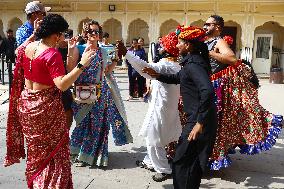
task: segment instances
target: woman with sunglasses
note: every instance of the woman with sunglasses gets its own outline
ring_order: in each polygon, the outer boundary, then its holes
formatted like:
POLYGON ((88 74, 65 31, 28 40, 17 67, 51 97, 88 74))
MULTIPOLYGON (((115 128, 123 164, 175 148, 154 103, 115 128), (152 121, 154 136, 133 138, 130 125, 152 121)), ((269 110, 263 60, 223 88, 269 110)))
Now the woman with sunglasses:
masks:
MULTIPOLYGON (((19 163, 21 158, 25 158, 24 139, 25 137, 27 146, 26 177, 29 188, 42 188, 69 189, 73 188, 71 171, 69 141, 69 128, 67 123, 61 98, 62 92, 68 89, 75 81, 82 72, 82 69, 78 67, 72 69, 66 76, 64 66, 60 52, 55 48, 57 44, 64 40, 63 32, 68 28, 68 24, 62 16, 55 14, 50 14, 43 19, 39 28, 35 34, 39 41, 29 43, 26 47, 19 49, 16 66, 14 73, 14 78, 11 90, 9 111, 7 125, 7 153, 4 164, 6 166, 19 163)), ((87 67, 94 52, 89 49, 85 51, 79 63, 80 67, 87 67)))
POLYGON ((76 123, 76 126, 72 133, 70 147, 72 156, 76 159, 77 163, 76 166, 85 166, 87 165, 108 166, 108 135, 111 126, 112 129, 115 145, 124 145, 132 142, 132 137, 127 126, 127 122, 120 113, 115 103, 115 101, 105 77, 104 70, 107 62, 103 61, 102 50, 98 45, 100 37, 101 30, 98 22, 92 20, 83 26, 83 35, 87 43, 83 45, 78 45, 76 48, 75 42, 69 49, 68 58, 67 60, 69 65, 76 66, 86 46, 89 46, 91 50, 95 50, 96 54, 92 60, 90 66, 84 70, 82 75, 75 81, 76 96, 82 92, 76 90, 80 86, 87 86, 96 85, 96 90, 97 100, 90 103, 85 103, 79 100, 75 101, 72 106, 76 123))

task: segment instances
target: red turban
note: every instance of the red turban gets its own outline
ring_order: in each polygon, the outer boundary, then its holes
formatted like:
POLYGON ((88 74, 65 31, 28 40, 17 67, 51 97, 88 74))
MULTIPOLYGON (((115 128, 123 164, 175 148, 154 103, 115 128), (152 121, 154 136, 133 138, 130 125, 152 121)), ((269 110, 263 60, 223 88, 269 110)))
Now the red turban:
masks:
POLYGON ((176 34, 178 35, 178 38, 189 41, 192 40, 198 40, 202 41, 205 36, 205 30, 204 30, 201 28, 194 26, 178 26, 176 30, 176 34))
POLYGON ((177 57, 179 55, 179 51, 177 47, 176 47, 178 42, 178 38, 175 32, 173 32, 169 33, 169 34, 165 36, 160 39, 160 42, 162 46, 165 50, 167 52, 175 57, 177 57))

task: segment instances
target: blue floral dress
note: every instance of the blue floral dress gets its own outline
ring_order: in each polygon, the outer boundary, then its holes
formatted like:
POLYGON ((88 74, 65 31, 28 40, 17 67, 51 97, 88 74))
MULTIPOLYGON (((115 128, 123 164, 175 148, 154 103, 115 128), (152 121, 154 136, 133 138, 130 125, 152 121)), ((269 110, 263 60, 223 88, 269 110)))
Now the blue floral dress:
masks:
MULTIPOLYGON (((80 104, 75 102, 71 105, 74 112, 74 117, 76 122, 76 126, 72 133, 70 142, 71 154, 77 156, 77 160, 87 163, 90 165, 107 166, 108 162, 108 139, 109 129, 112 128, 115 145, 124 145, 132 142, 132 137, 128 128, 127 123, 119 112, 112 95, 108 84, 107 83, 104 74, 100 82, 100 76, 103 62, 101 48, 98 52, 88 68, 84 70, 75 83, 76 85, 89 84, 95 84, 101 82, 101 94, 98 99, 94 104, 80 104)), ((86 45, 78 46, 81 55, 86 45)))

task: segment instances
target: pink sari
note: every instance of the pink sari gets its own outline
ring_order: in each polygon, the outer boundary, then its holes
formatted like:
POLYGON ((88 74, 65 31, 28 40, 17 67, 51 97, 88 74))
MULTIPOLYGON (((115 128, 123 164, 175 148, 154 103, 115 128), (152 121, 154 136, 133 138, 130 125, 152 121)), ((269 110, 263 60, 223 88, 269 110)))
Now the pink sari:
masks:
POLYGON ((61 92, 55 87, 35 92, 28 89, 24 89, 24 76, 21 63, 24 49, 20 49, 18 54, 16 67, 14 73, 14 78, 11 92, 7 128, 7 153, 5 159, 4 166, 8 166, 15 163, 19 163, 21 158, 25 158, 24 139, 26 139, 27 147, 26 177, 29 189, 41 188, 64 189, 72 189, 73 187, 72 181, 69 145, 69 133, 63 107, 61 100, 61 92))

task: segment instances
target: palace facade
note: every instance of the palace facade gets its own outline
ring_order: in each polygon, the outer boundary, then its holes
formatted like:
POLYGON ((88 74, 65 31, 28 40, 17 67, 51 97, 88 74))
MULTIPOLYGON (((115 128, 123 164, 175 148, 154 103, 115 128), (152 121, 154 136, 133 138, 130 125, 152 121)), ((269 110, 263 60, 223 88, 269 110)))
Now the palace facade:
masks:
MULTIPOLYGON (((45 6, 52 6, 52 12, 61 14, 65 17, 74 33, 77 34, 81 32, 83 23, 91 19, 97 20, 110 35, 112 43, 119 38, 129 44, 132 38, 137 37, 144 37, 146 46, 151 43, 157 41, 158 37, 162 36, 175 29, 178 24, 195 25, 202 27, 207 18, 213 14, 221 15, 225 21, 225 26, 224 35, 229 34, 234 38, 234 43, 232 46, 238 57, 245 58, 251 61, 254 68, 257 73, 269 73, 271 66, 284 68, 284 0, 187 0, 175 0, 169 1, 157 0, 153 1, 147 0, 111 0, 113 1, 104 0, 42 0, 45 6)), ((4 36, 8 28, 15 30, 26 21, 26 16, 23 10, 28 1, 24 0, 0 0, 0 35, 4 36)))

